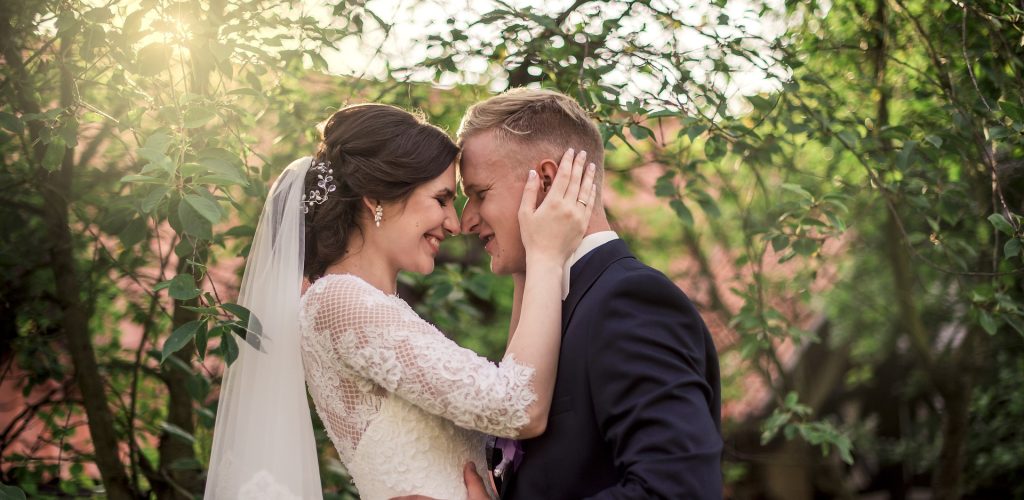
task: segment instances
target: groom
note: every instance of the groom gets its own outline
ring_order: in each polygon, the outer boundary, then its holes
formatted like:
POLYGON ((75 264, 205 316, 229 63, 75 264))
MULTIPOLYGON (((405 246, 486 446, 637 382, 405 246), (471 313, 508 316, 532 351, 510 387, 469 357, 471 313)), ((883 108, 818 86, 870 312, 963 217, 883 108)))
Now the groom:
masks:
MULTIPOLYGON (((500 483, 502 499, 639 498, 721 498, 720 380, 716 351, 704 322, 686 296, 664 275, 638 261, 610 227, 600 194, 586 235, 568 263, 563 285, 563 334, 557 379, 545 434, 520 442, 524 455, 519 467, 509 466, 500 483)), ((513 276, 515 295, 510 333, 516 328, 527 269, 517 216, 528 168, 536 169, 547 188, 555 176, 559 159, 568 147, 588 152, 588 161, 597 164, 599 187, 603 170, 603 142, 596 126, 575 100, 551 90, 515 89, 470 107, 458 132, 463 149, 460 166, 464 191, 469 198, 462 215, 462 232, 478 234, 491 258, 492 272, 513 276)))

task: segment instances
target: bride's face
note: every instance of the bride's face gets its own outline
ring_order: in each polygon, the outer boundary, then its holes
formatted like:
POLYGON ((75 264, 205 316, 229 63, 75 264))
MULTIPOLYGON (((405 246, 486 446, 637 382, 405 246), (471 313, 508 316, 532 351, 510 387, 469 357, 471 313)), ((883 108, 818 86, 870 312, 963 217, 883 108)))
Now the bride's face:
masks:
POLYGON ((417 187, 405 202, 383 205, 383 219, 379 228, 372 225, 366 228, 377 237, 381 250, 396 269, 425 274, 432 273, 441 243, 449 234, 459 234, 459 219, 454 207, 455 189, 455 167, 453 162, 440 176, 417 187))

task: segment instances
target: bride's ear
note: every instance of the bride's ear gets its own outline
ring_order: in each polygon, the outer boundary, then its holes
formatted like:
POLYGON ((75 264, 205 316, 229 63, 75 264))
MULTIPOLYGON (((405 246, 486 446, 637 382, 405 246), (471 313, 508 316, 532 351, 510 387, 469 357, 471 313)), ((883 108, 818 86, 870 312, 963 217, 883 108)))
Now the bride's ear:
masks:
POLYGON ((551 159, 544 159, 536 169, 540 178, 541 182, 542 193, 546 193, 550 188, 558 171, 558 163, 551 159))
POLYGON ((377 200, 372 199, 367 197, 363 197, 362 200, 364 204, 368 211, 369 217, 372 220, 375 214, 376 208, 380 202, 377 200))

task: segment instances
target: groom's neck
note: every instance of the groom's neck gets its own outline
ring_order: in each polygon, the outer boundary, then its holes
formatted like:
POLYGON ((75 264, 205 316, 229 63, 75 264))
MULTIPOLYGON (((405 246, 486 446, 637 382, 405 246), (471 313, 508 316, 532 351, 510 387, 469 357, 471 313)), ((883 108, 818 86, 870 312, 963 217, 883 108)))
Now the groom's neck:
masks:
POLYGON ((604 231, 610 231, 611 227, 603 207, 596 207, 595 212, 590 221, 587 228, 584 233, 584 236, 604 231))
POLYGON ((521 311, 524 293, 526 277, 525 271, 522 273, 517 273, 512 275, 514 286, 514 293, 508 339, 510 342, 518 324, 521 311))

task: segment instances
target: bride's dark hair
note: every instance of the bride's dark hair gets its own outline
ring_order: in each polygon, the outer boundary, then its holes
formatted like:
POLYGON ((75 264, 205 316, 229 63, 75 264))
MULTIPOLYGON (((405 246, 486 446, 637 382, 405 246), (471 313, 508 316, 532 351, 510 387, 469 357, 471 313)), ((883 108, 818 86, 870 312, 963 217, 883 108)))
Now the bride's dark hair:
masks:
MULTIPOLYGON (((321 125, 321 141, 315 156, 317 162, 329 161, 337 188, 324 203, 311 205, 305 221, 305 241, 304 274, 311 282, 322 276, 328 266, 344 256, 352 231, 363 231, 359 214, 364 212, 363 197, 386 202, 405 201, 415 188, 441 175, 455 159, 459 150, 445 132, 427 122, 423 117, 390 105, 374 104, 360 104, 346 107, 336 112, 321 125)), ((305 194, 317 188, 317 172, 310 167, 304 182, 305 194)))

